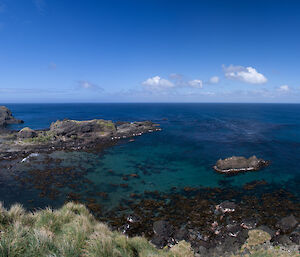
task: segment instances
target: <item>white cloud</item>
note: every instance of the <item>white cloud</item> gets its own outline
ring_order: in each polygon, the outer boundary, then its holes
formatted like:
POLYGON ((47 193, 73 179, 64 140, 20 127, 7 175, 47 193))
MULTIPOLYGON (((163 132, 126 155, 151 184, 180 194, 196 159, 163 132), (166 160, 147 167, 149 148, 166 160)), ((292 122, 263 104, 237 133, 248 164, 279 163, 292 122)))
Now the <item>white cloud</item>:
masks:
POLYGON ((102 91, 103 89, 97 85, 90 82, 89 81, 81 80, 82 81, 78 81, 78 83, 77 88, 81 89, 90 90, 100 90, 102 91))
POLYGON ((220 80, 218 76, 214 76, 210 78, 209 81, 210 84, 215 84, 219 83, 220 80))
POLYGON ((290 91, 290 89, 288 85, 283 85, 279 87, 278 90, 278 91, 282 92, 286 92, 290 91))
POLYGON ((146 88, 150 90, 156 91, 160 91, 172 88, 174 87, 174 84, 170 81, 166 79, 161 78, 160 76, 155 76, 151 78, 149 78, 143 82, 142 81, 142 85, 146 88))
POLYGON ((203 87, 203 83, 202 80, 194 79, 196 80, 192 80, 188 82, 188 84, 190 87, 197 88, 202 88, 203 87))
POLYGON ((243 82, 249 83, 252 84, 260 84, 265 83, 267 82, 267 78, 262 74, 258 72, 257 71, 255 68, 251 67, 236 66, 230 65, 229 67, 223 66, 223 68, 226 78, 230 79, 239 80, 243 82))

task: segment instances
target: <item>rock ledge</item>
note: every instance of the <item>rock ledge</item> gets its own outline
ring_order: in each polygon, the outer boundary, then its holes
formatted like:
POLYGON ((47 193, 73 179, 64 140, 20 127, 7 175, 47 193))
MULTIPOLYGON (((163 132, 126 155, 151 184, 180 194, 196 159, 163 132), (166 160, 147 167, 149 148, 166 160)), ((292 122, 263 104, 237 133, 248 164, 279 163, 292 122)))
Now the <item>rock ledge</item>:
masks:
POLYGON ((24 122, 15 118, 14 118, 11 112, 8 108, 4 106, 0 106, 0 128, 2 128, 6 126, 6 125, 13 124, 19 124, 24 122))

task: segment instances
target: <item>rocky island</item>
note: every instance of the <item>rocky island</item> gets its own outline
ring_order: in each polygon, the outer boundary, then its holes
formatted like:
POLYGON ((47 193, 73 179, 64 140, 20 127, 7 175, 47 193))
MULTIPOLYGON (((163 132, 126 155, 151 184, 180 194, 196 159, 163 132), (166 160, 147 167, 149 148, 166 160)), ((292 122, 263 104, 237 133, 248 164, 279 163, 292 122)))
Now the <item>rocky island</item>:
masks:
POLYGON ((247 159, 248 158, 237 156, 233 156, 223 160, 223 159, 218 160, 215 166, 213 167, 217 172, 225 174, 236 174, 241 172, 254 171, 258 170, 269 165, 269 162, 262 159, 260 159, 255 156, 253 156, 247 159))
POLYGON ((6 126, 10 124, 16 124, 23 123, 23 121, 18 119, 14 118, 11 112, 8 108, 4 106, 0 106, 0 129, 2 129, 6 126))
POLYGON ((0 135, 0 159, 11 159, 15 157, 21 157, 33 152, 49 152, 59 150, 68 150, 66 151, 101 149, 116 144, 119 140, 139 136, 143 134, 161 130, 158 124, 154 124, 152 121, 129 122, 113 122, 109 120, 97 119, 84 121, 80 121, 67 119, 60 121, 53 122, 49 129, 41 130, 34 130, 28 127, 23 128, 19 131, 16 131, 5 129, 6 125, 11 124, 22 123, 23 121, 15 119, 12 115, 10 110, 3 106, 0 109, 0 128, 2 128, 0 135))

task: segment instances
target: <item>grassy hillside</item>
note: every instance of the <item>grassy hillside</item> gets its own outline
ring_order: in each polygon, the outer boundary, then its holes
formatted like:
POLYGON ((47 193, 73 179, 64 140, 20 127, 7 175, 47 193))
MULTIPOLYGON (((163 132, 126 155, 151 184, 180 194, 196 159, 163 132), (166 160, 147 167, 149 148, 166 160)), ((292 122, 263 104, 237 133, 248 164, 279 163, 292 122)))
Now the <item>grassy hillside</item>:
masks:
POLYGON ((80 256, 87 257, 98 256, 109 257, 129 257, 146 256, 187 257, 194 256, 189 244, 185 242, 181 242, 170 250, 158 250, 144 238, 140 237, 129 238, 117 232, 113 232, 104 224, 96 221, 95 219, 83 205, 69 203, 58 210, 54 210, 48 209, 37 211, 33 213, 28 213, 18 204, 13 206, 8 210, 4 209, 0 204, 0 256, 5 257, 25 256, 72 257, 80 256))
MULTIPOLYGON (((18 204, 14 205, 7 211, 0 202, 0 257, 38 257, 42 256, 53 257, 151 257, 190 257, 195 256, 191 248, 189 243, 182 241, 170 249, 158 250, 144 238, 140 237, 128 238, 120 233, 112 231, 104 224, 97 221, 84 205, 69 202, 60 209, 56 210, 49 209, 41 210, 31 213, 27 212, 18 204)), ((229 253, 224 254, 223 256, 254 256, 258 257, 263 256, 267 257, 280 256, 300 256, 296 248, 273 247, 270 243, 270 235, 264 231, 258 230, 252 230, 248 232, 249 238, 237 253, 233 254, 229 253)), ((217 252, 212 251, 212 256, 220 256, 217 252)))

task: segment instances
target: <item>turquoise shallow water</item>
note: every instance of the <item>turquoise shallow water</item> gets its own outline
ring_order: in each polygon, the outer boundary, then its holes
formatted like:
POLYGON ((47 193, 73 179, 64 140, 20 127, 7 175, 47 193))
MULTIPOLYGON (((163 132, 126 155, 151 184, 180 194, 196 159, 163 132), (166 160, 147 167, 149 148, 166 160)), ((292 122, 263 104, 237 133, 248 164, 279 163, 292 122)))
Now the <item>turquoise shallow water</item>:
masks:
MULTIPOLYGON (((234 186, 241 187, 246 183, 256 180, 264 180, 271 184, 286 188, 299 195, 300 174, 299 170, 300 152, 300 105, 266 104, 59 104, 57 105, 6 105, 12 110, 16 117, 25 120, 24 126, 41 129, 49 126, 51 122, 58 119, 69 118, 80 120, 98 118, 129 121, 142 120, 150 120, 160 123, 163 130, 138 137, 132 142, 125 141, 101 153, 83 153, 79 152, 67 153, 58 152, 50 154, 51 158, 62 160, 60 166, 69 167, 80 172, 84 172, 83 178, 89 179, 93 184, 83 182, 81 187, 73 191, 88 199, 90 192, 107 192, 108 198, 93 197, 108 209, 123 202, 133 194, 142 195, 146 191, 170 192, 172 188, 181 189, 185 187, 225 187, 234 186), (254 154, 271 162, 270 166, 258 172, 247 173, 231 177, 227 177, 217 173, 212 169, 213 164, 220 158, 224 158, 234 155, 250 156, 254 154), (130 177, 129 174, 137 174, 139 178, 130 177), (128 180, 123 180, 124 176, 128 176, 128 180), (129 184, 124 187, 120 184, 129 184)), ((34 207, 41 207, 48 204, 59 205, 66 199, 60 195, 55 201, 45 198, 40 200, 37 196, 40 191, 16 187, 13 179, 1 174, 2 189, 1 200, 8 202, 20 201, 29 206, 28 200, 34 198, 34 207)), ((37 160, 33 160, 25 165, 17 164, 14 171, 20 174, 36 168, 48 169, 52 164, 42 164, 37 160)), ((64 192, 69 192, 71 188, 60 188, 64 192)), ((19 125, 12 128, 20 128, 19 125)))

